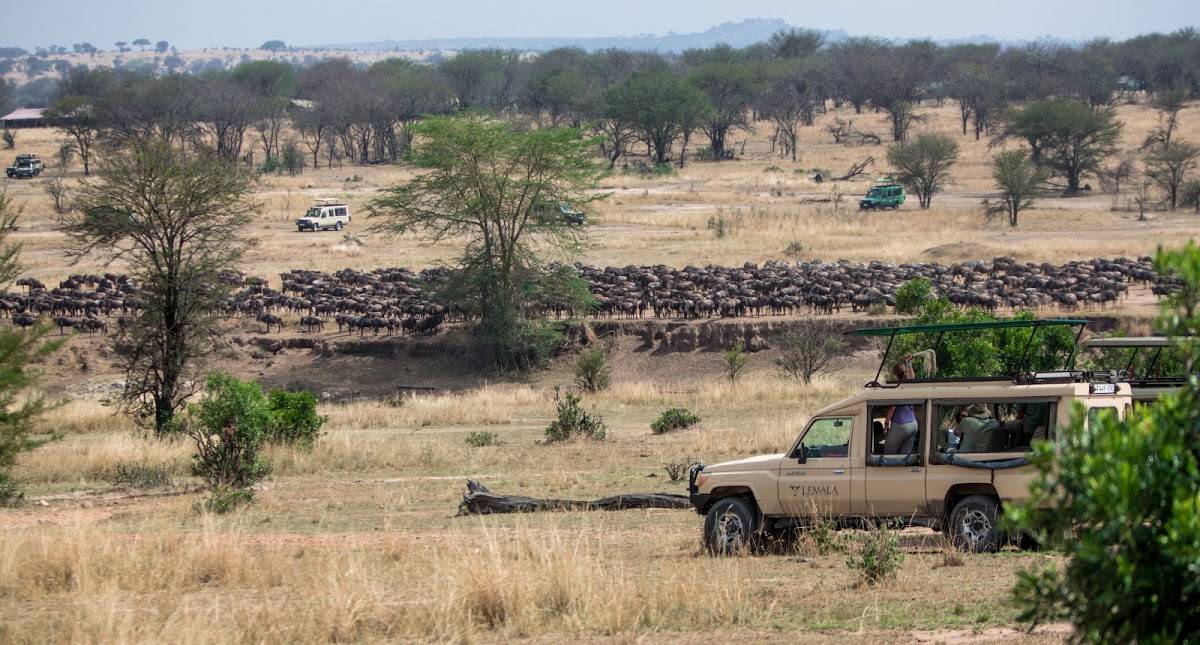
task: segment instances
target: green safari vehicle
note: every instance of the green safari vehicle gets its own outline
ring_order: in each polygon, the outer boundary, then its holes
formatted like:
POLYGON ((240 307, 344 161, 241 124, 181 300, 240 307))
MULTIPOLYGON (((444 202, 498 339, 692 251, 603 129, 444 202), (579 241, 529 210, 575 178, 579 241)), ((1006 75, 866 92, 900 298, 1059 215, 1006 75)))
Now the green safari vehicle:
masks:
POLYGON ((905 191, 902 185, 889 181, 877 183, 859 203, 861 209, 865 210, 890 208, 897 209, 905 200, 905 191))

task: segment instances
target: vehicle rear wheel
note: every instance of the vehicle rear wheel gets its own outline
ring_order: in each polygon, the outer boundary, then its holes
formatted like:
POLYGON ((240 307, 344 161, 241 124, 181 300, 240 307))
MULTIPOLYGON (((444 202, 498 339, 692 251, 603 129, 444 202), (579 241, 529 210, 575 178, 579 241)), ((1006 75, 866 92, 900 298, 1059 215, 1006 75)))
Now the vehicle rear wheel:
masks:
POLYGON ((717 501, 710 509, 705 518, 705 544, 711 554, 722 556, 735 555, 743 550, 752 549, 757 545, 760 523, 759 512, 750 501, 741 497, 729 497, 717 501))
POLYGON ((337 222, 335 225, 335 231, 341 231, 343 227, 343 226, 341 222, 337 222))
POLYGON ((1001 537, 997 529, 998 504, 993 498, 981 495, 972 495, 961 500, 952 510, 949 520, 949 536, 958 548, 974 553, 994 552, 999 549, 1001 537))

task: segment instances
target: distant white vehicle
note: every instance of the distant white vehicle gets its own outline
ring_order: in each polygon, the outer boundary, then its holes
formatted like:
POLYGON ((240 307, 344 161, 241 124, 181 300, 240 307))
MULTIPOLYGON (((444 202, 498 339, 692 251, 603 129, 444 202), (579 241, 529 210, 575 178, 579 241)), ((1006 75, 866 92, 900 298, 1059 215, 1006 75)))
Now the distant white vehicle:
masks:
POLYGON ((338 231, 351 222, 351 217, 347 204, 336 199, 317 199, 315 205, 309 208, 304 216, 296 220, 297 229, 301 232, 308 230, 312 231, 332 229, 338 231))

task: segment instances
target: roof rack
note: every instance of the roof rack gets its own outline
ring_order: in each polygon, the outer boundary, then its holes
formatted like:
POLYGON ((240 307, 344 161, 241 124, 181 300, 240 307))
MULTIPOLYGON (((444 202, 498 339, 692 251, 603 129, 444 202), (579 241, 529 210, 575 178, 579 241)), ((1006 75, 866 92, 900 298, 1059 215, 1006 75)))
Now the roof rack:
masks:
POLYGON ((1198 339, 1190 337, 1173 338, 1162 336, 1147 336, 1143 337, 1110 337, 1089 339, 1083 342, 1085 348, 1114 349, 1133 349, 1124 369, 1119 371, 1121 380, 1140 385, 1177 385, 1186 382, 1187 377, 1183 375, 1171 376, 1150 376, 1154 369, 1158 365, 1164 349, 1176 346, 1182 342, 1193 342, 1198 339), (1132 373, 1134 364, 1138 356, 1144 350, 1153 350, 1153 357, 1140 378, 1132 373))
MULTIPOLYGON (((888 342, 875 377, 866 387, 884 388, 898 385, 885 385, 879 382, 896 336, 923 333, 937 333, 937 340, 933 348, 936 353, 946 332, 978 331, 1000 329, 1031 329, 1030 335, 1021 358, 1021 369, 1015 373, 1004 377, 939 378, 918 379, 922 382, 978 381, 985 380, 1011 380, 1015 382, 1029 382, 1040 377, 1030 374, 1027 365, 1028 354, 1038 330, 1042 328, 1063 326, 1078 327, 1072 350, 1063 366, 1061 373, 1076 373, 1069 367, 1074 363, 1075 350, 1084 329, 1089 322, 1085 319, 1048 319, 1020 320, 1009 319, 993 321, 869 328, 863 328, 846 332, 846 335, 873 337, 888 337, 888 342)), ((1079 379, 1084 373, 1078 372, 1072 379, 1079 379)), ((1048 382, 1040 379, 1032 382, 1048 382)))

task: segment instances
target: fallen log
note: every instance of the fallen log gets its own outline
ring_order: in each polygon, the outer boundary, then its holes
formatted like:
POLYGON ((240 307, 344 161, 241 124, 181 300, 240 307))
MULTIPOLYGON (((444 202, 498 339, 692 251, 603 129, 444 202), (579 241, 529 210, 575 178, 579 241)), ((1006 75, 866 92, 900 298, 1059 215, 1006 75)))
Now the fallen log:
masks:
POLYGON ((522 496, 500 495, 493 493, 480 483, 467 479, 468 490, 459 506, 456 516, 486 514, 579 510, 618 510, 651 508, 670 509, 687 509, 692 507, 686 495, 660 493, 639 493, 618 495, 591 501, 552 499, 539 499, 522 496))

